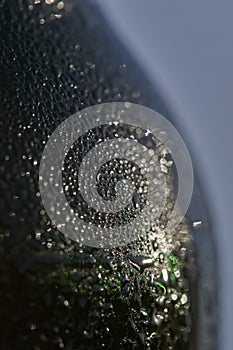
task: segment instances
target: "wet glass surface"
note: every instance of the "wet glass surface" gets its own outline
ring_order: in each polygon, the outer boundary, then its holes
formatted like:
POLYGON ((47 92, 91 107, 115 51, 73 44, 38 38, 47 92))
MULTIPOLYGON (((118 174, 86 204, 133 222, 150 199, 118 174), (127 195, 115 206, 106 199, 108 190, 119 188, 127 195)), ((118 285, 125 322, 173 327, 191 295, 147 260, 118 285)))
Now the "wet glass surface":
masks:
MULTIPOLYGON (((2 35, 0 84, 1 165, 0 169, 1 213, 0 307, 2 315, 1 336, 1 349, 115 349, 188 349, 191 341, 191 288, 195 274, 190 223, 185 219, 178 227, 174 240, 168 242, 163 230, 167 217, 162 217, 147 234, 123 248, 107 249, 96 249, 81 245, 64 237, 51 223, 41 202, 38 180, 40 159, 47 140, 58 125, 77 110, 103 102, 128 101, 153 107, 166 116, 166 110, 154 86, 150 85, 109 31, 94 6, 90 4, 49 1, 3 1, 0 6, 0 24, 2 35)), ((174 202, 173 173, 168 171, 171 187, 170 206, 174 202)), ((158 154, 162 159, 161 150, 157 150, 158 154)))

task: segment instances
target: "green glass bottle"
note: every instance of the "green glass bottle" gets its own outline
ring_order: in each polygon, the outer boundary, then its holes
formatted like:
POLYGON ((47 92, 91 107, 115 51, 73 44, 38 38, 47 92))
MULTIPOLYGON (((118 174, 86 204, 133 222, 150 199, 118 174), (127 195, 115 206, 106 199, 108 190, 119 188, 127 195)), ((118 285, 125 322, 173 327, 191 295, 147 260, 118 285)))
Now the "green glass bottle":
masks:
MULTIPOLYGON (((95 248, 75 242, 64 235, 52 224, 41 200, 39 184, 39 166, 43 150, 51 134, 67 117, 84 108, 106 102, 129 102, 150 107, 166 116, 168 113, 156 89, 144 76, 123 47, 118 42, 105 23, 93 2, 5 0, 0 4, 1 50, 0 94, 1 98, 0 118, 1 130, 0 140, 2 164, 0 168, 1 214, 0 308, 2 316, 1 337, 1 349, 31 349, 35 350, 54 349, 80 350, 113 349, 188 349, 192 341, 191 292, 192 279, 195 274, 192 238, 188 222, 185 218, 177 228, 174 236, 168 237, 165 233, 167 214, 173 207, 175 198, 174 171, 169 155, 161 147, 156 149, 158 158, 166 169, 166 176, 170 191, 165 211, 149 230, 125 246, 110 248, 95 248)), ((67 180, 65 168, 64 176, 67 180)))

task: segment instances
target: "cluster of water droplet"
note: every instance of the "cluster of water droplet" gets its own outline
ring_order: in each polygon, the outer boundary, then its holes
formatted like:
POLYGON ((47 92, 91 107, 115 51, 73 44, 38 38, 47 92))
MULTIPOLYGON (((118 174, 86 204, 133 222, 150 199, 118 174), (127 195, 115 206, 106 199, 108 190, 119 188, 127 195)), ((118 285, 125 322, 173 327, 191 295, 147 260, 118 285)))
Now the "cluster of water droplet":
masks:
MULTIPOLYGON (((59 15, 66 11, 61 2, 18 1, 16 10, 4 0, 0 6, 0 22, 4 29, 3 42, 2 68, 7 74, 1 100, 1 155, 4 162, 0 167, 1 205, 1 220, 0 247, 1 257, 0 270, 1 294, 0 303, 4 321, 2 325, 5 344, 14 343, 10 348, 39 350, 46 349, 89 350, 118 348, 123 349, 187 349, 190 327, 190 309, 189 286, 185 273, 186 259, 189 253, 186 244, 191 240, 186 222, 180 224, 173 236, 166 236, 164 229, 168 218, 166 213, 171 211, 174 204, 173 181, 170 159, 166 156, 162 145, 156 149, 160 158, 160 170, 166 174, 170 191, 165 211, 145 235, 136 239, 127 246, 111 250, 92 248, 78 244, 63 236, 52 224, 41 202, 38 180, 40 160, 44 146, 53 130, 68 116, 82 108, 102 102, 124 100, 142 103, 156 99, 146 85, 141 87, 141 82, 133 69, 130 74, 131 64, 124 55, 117 59, 120 52, 117 47, 110 59, 101 44, 107 40, 105 31, 89 24, 82 18, 81 9, 74 13, 80 24, 80 32, 75 30, 75 36, 69 32, 70 17, 64 24, 66 30, 62 30, 54 21, 48 24, 51 13, 59 15), (92 35, 100 36, 87 45, 86 41, 92 35)), ((106 174, 120 164, 115 162, 106 165, 99 174, 100 193, 107 198, 114 196, 114 191, 105 192, 106 174)), ((68 183, 67 197, 72 189, 73 177, 68 183)), ((123 164, 128 166, 133 171, 131 164, 123 164)), ((90 12, 90 17, 94 16, 94 12, 90 12)))

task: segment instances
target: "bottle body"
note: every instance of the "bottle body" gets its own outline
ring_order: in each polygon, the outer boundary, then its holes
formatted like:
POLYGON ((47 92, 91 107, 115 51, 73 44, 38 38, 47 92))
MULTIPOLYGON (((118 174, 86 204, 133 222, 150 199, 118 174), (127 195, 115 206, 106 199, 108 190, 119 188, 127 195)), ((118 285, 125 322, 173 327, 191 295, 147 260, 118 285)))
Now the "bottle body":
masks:
POLYGON ((52 224, 42 204, 39 186, 39 164, 45 144, 58 125, 75 112, 89 106, 107 102, 127 101, 152 107, 165 114, 165 108, 155 90, 146 80, 107 28, 93 4, 52 2, 30 4, 26 2, 3 2, 1 12, 3 39, 1 98, 1 150, 3 161, 0 184, 3 195, 1 200, 2 262, 2 307, 5 319, 2 338, 3 348, 46 349, 60 348, 75 349, 113 349, 119 345, 121 349, 133 348, 160 349, 164 348, 186 349, 190 341, 191 323, 189 285, 185 268, 191 252, 191 237, 187 222, 183 221, 177 229, 185 237, 184 244, 176 237, 173 250, 164 251, 158 243, 158 236, 163 230, 158 231, 159 226, 125 247, 112 249, 96 249, 76 243, 66 238, 52 224), (10 336, 16 328, 15 337, 10 336))

